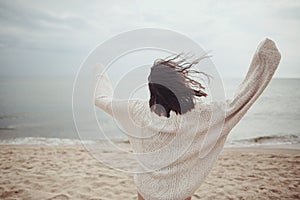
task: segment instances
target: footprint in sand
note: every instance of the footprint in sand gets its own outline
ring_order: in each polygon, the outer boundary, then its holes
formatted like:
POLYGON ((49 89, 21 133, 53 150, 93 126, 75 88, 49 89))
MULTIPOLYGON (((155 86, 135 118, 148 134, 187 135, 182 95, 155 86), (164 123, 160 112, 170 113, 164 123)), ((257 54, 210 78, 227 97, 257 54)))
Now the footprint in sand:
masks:
POLYGON ((71 198, 67 195, 63 194, 58 194, 60 195, 56 195, 52 197, 47 199, 48 200, 68 200, 71 198))

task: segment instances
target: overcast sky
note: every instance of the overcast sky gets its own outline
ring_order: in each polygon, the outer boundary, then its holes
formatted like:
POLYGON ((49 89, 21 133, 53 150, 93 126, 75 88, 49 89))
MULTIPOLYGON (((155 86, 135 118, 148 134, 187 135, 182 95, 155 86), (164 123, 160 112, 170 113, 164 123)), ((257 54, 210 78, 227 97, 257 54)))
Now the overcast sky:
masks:
POLYGON ((300 77, 300 61, 299 57, 300 35, 300 1, 277 0, 265 1, 219 1, 215 0, 203 1, 199 0, 169 1, 156 0, 146 1, 134 1, 130 0, 116 1, 94 1, 30 0, 24 1, 0 0, 0 62, 1 76, 75 76, 77 70, 90 51, 102 42, 119 33, 133 29, 149 27, 170 29, 184 34, 199 43, 205 50, 209 50, 213 56, 212 59, 222 75, 226 77, 243 77, 248 69, 250 60, 259 42, 268 36, 275 41, 282 55, 280 66, 275 75, 277 77, 300 77))

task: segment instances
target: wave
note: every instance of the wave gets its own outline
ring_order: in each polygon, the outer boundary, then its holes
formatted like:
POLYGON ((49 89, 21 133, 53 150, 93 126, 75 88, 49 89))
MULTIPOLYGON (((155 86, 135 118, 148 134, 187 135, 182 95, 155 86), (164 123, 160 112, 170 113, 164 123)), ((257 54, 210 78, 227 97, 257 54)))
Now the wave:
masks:
POLYGON ((74 139, 58 138, 53 138, 35 137, 26 137, 22 138, 18 138, 4 139, 0 140, 0 145, 51 145, 49 146, 56 145, 71 145, 86 144, 90 144, 95 143, 95 141, 89 140, 82 141, 78 139, 74 139))
MULTIPOLYGON (((96 140, 83 140, 77 139, 59 138, 55 138, 35 137, 24 137, 22 138, 16 138, 4 139, 0 139, 0 145, 45 145, 49 146, 62 145, 75 145, 88 144, 86 145, 92 144, 96 144, 101 143, 104 141, 100 139, 96 140)), ((122 143, 127 144, 128 142, 128 140, 124 139, 112 139, 113 142, 118 143, 122 143)))
POLYGON ((22 122, 5 126, 0 125, 0 130, 16 130, 27 129, 31 129, 43 127, 56 126, 60 123, 58 122, 52 122, 47 121, 45 122, 22 122))
MULTIPOLYGON (((63 145, 72 145, 91 144, 95 144, 102 143, 104 139, 92 140, 69 139, 67 138, 56 138, 36 137, 19 137, 21 138, 0 139, 0 145, 44 145, 48 146, 63 145)), ((295 145, 300 146, 300 136, 294 135, 273 135, 269 136, 263 136, 245 139, 227 141, 225 147, 248 147, 254 146, 277 145, 295 145)), ((119 143, 127 144, 130 142, 126 139, 120 138, 118 139, 111 139, 112 142, 119 143)))
POLYGON ((0 120, 9 119, 15 119, 20 118, 20 116, 14 115, 0 115, 0 120))
POLYGON ((14 130, 16 129, 12 126, 2 126, 4 127, 0 127, 0 130, 14 130))
POLYGON ((285 145, 300 144, 300 137, 296 135, 271 135, 269 136, 262 136, 251 138, 237 140, 233 140, 228 143, 228 146, 250 146, 269 145, 285 145))

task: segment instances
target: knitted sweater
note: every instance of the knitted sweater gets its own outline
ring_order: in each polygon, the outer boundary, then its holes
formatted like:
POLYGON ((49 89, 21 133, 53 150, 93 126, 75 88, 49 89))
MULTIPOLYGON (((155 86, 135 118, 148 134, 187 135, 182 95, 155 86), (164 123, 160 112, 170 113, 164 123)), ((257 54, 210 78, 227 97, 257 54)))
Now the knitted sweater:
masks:
POLYGON ((140 164, 140 168, 143 173, 136 173, 134 176, 134 182, 139 192, 145 200, 182 200, 192 195, 199 187, 209 173, 223 148, 226 139, 230 131, 241 119, 266 88, 278 66, 281 56, 273 41, 269 39, 265 39, 259 45, 254 55, 247 74, 244 80, 240 85, 233 98, 224 102, 215 102, 205 103, 200 101, 195 103, 195 108, 185 114, 177 115, 172 111, 170 118, 161 117, 150 111, 148 101, 137 100, 119 101, 112 98, 113 93, 113 89, 107 76, 99 66, 95 72, 97 83, 95 90, 95 105, 114 117, 122 126, 127 133, 132 148, 140 164))

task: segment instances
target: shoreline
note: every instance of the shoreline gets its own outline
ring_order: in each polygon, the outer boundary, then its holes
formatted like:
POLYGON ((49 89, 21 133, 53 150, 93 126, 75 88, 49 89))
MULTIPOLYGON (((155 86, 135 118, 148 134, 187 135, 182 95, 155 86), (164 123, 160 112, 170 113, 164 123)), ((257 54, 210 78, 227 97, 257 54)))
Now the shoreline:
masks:
MULTIPOLYGON (((281 144, 277 145, 275 144, 271 144, 269 145, 261 145, 241 146, 227 146, 225 145, 223 149, 228 150, 235 150, 239 149, 248 150, 262 149, 269 150, 276 150, 274 149, 283 150, 289 150, 300 151, 300 144, 281 144)), ((3 147, 10 147, 8 146, 15 147, 19 146, 32 147, 77 147, 84 147, 90 145, 95 145, 93 144, 88 144, 90 143, 84 144, 80 143, 76 144, 6 144, 0 143, 0 149, 3 145, 3 147)), ((118 142, 118 140, 116 144, 125 146, 130 145, 128 142, 118 142)), ((99 143, 99 147, 101 146, 99 143)))
MULTIPOLYGON (((15 138, 0 139, 0 146, 8 146, 10 145, 15 146, 19 145, 30 146, 75 146, 96 145, 100 145, 98 146, 109 144, 108 140, 102 139, 97 139, 95 140, 91 139, 83 140, 79 138, 54 138, 48 137, 50 138, 44 137, 19 137, 15 138)), ((251 143, 245 144, 241 143, 233 144, 230 142, 226 143, 224 148, 228 149, 233 148, 255 148, 288 149, 296 149, 300 150, 300 142, 296 141, 291 143, 251 143)), ((110 139, 115 145, 119 145, 123 146, 130 145, 129 141, 124 139, 110 139)), ((250 139, 245 139, 248 140, 250 139)))

